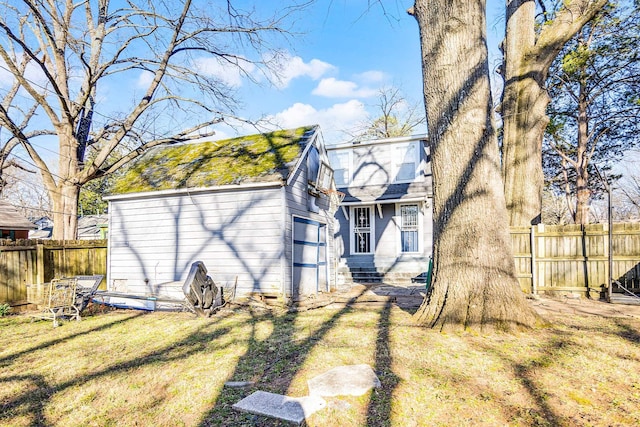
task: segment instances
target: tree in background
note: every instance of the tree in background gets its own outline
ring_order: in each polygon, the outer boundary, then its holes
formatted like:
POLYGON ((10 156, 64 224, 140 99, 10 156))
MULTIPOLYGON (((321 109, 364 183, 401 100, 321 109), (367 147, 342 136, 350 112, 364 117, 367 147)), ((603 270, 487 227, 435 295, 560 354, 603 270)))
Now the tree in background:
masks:
POLYGON ((501 170, 490 89, 486 39, 486 1, 446 0, 417 0, 409 12, 417 19, 420 32, 425 103, 432 159, 434 231, 433 254, 434 260, 433 281, 425 300, 415 315, 416 320, 427 326, 440 329, 506 329, 534 326, 538 318, 520 289, 516 276, 501 175, 501 170))
POLYGON ((5 183, 2 194, 2 198, 6 200, 16 208, 20 212, 22 216, 33 221, 43 217, 51 218, 52 212, 52 206, 50 198, 42 183, 41 176, 37 173, 26 168, 20 167, 8 167, 3 170, 2 178, 5 183))
MULTIPOLYGON (((635 7, 629 5, 625 7, 610 5, 602 10, 594 19, 584 26, 565 47, 552 66, 548 83, 549 93, 552 100, 548 109, 550 120, 545 137, 545 172, 564 192, 568 201, 575 204, 570 207, 574 224, 587 224, 590 220, 590 201, 594 192, 602 191, 603 186, 593 168, 593 163, 610 166, 620 160, 624 153, 640 143, 640 15, 635 7)), ((617 178, 614 174, 607 171, 610 178, 617 178)))
POLYGON ((616 195, 616 202, 614 205, 619 210, 622 217, 627 220, 640 220, 640 172, 635 165, 632 169, 627 171, 624 175, 624 179, 617 182, 618 191, 616 195))
POLYGON ((237 102, 232 87, 224 81, 230 75, 251 76, 274 61, 279 59, 272 44, 288 33, 285 26, 298 7, 285 7, 262 18, 255 7, 245 11, 232 1, 220 2, 181 0, 165 2, 134 0, 123 2, 100 0, 80 2, 58 1, 2 0, 0 4, 0 71, 13 77, 9 86, 1 88, 0 127, 9 131, 11 137, 5 141, 5 154, 19 145, 39 170, 53 206, 54 239, 75 239, 80 189, 90 181, 109 175, 154 146, 184 142, 211 135, 210 126, 232 116, 237 102), (43 145, 50 143, 52 137, 57 147, 57 165, 50 162, 42 152, 43 145), (85 154, 90 146, 101 147, 94 158, 87 160, 85 154), (125 154, 114 160, 112 155, 119 148, 125 147, 125 154), (35 137, 50 137, 35 145, 35 137))
POLYGON ((542 223, 553 225, 563 225, 571 222, 571 215, 566 201, 564 195, 547 186, 543 191, 542 216, 542 223))
POLYGON ((380 114, 373 121, 362 124, 352 137, 355 140, 368 140, 407 136, 412 135, 415 131, 426 123, 426 119, 423 107, 416 102, 408 101, 402 94, 399 88, 391 87, 384 87, 379 90, 378 102, 376 105, 376 111, 380 114))
POLYGON ((549 98, 546 88, 546 82, 551 65, 566 43, 607 4, 608 0, 572 0, 554 1, 548 9, 543 0, 506 0, 506 35, 503 43, 504 61, 503 73, 504 89, 501 110, 503 125, 503 139, 502 158, 505 195, 511 226, 525 226, 539 222, 542 209, 542 194, 544 183, 542 168, 542 143, 548 120, 546 113, 549 98), (536 22, 536 13, 541 11, 542 22, 536 22), (536 3, 540 8, 537 12, 536 3))

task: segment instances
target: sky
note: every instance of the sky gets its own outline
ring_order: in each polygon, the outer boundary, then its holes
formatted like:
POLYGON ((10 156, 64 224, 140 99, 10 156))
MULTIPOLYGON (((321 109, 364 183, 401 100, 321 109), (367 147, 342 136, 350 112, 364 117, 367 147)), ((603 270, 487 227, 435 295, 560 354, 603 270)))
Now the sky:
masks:
MULTIPOLYGON (((236 112, 238 116, 253 121, 267 117, 273 128, 291 128, 319 124, 327 145, 337 144, 349 141, 351 137, 348 133, 380 116, 377 105, 381 88, 398 88, 408 103, 418 103, 422 112, 422 78, 418 26, 416 20, 405 12, 413 4, 413 0, 313 0, 303 14, 295 15, 294 35, 282 46, 288 58, 280 72, 280 84, 270 85, 262 78, 256 84, 247 78, 204 60, 195 64, 202 72, 215 73, 238 92, 242 105, 236 112)), ((129 105, 126 94, 144 91, 149 83, 150 73, 142 72, 130 79, 102 84, 98 98, 99 112, 97 119, 112 119, 129 105)), ((487 0, 488 40, 490 55, 490 68, 497 65, 497 47, 504 27, 503 14, 504 2, 499 0, 487 0)), ((221 139, 257 133, 256 128, 248 125, 229 126, 222 123, 213 128, 216 134, 213 139, 221 139)), ((42 157, 54 159, 58 156, 57 138, 44 136, 37 139, 34 144, 42 157)), ((298 0, 276 1, 236 0, 261 11, 272 14, 274 9, 298 0)), ((28 70, 26 77, 41 88, 46 84, 43 76, 28 70)), ((0 87, 13 78, 0 66, 0 87)), ((169 128, 180 119, 157 125, 169 128)), ((154 121, 154 132, 169 134, 169 131, 157 129, 154 121)), ((416 129, 415 133, 426 133, 426 127, 416 129)), ((16 148, 15 152, 26 159, 27 155, 16 148)))
MULTIPOLYGON (((326 145, 344 142, 350 137, 345 132, 376 117, 379 92, 382 87, 398 87, 406 101, 422 103, 422 82, 418 24, 406 11, 414 2, 403 0, 383 0, 384 8, 372 0, 319 0, 306 10, 305 19, 298 22, 297 29, 303 33, 293 39, 287 49, 290 59, 282 73, 283 79, 279 87, 252 84, 245 79, 237 78, 233 81, 245 106, 239 111, 243 117, 254 119, 265 116, 283 128, 292 128, 305 125, 320 124, 326 145)), ((490 66, 497 65, 496 52, 503 28, 503 3, 498 0, 488 0, 488 41, 491 53, 490 66)), ((247 127, 233 128, 223 125, 215 128, 217 139, 252 133, 256 130, 247 127)), ((424 126, 415 133, 427 132, 424 126)))

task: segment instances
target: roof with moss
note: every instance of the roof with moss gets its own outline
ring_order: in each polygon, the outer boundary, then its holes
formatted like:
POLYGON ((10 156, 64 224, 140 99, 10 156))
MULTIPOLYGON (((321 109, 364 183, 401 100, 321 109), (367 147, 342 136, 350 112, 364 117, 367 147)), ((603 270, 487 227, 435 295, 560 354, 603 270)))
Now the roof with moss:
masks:
POLYGON ((118 194, 200 187, 207 187, 236 184, 280 181, 286 179, 293 170, 305 147, 312 139, 317 126, 307 126, 291 130, 284 130, 223 140, 172 146, 166 146, 151 150, 135 161, 115 184, 112 193, 118 194))

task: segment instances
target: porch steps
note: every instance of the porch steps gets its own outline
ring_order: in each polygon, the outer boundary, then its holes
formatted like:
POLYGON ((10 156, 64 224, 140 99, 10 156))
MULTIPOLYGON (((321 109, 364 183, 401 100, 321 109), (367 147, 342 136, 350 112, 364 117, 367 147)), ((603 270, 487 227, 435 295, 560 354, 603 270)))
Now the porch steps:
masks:
POLYGON ((414 286, 417 284, 424 283, 424 272, 408 272, 380 271, 372 268, 356 267, 349 268, 342 268, 337 271, 343 283, 386 283, 401 286, 414 286))

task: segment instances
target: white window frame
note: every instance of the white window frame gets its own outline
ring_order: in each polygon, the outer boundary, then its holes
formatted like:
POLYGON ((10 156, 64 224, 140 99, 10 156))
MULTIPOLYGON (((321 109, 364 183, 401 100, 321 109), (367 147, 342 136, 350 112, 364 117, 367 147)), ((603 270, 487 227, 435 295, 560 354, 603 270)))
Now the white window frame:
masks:
POLYGON ((423 212, 424 206, 424 202, 408 202, 404 203, 396 203, 395 209, 396 211, 396 234, 397 250, 398 254, 418 254, 423 252, 424 246, 423 236, 424 234, 424 217, 423 212), (401 206, 417 205, 418 219, 418 228, 417 232, 418 236, 418 251, 403 252, 402 239, 402 219, 401 206))
POLYGON ((352 181, 352 152, 351 148, 346 150, 336 150, 330 153, 334 155, 337 163, 329 165, 333 168, 334 174, 334 181, 338 171, 345 169, 346 171, 345 178, 347 182, 341 183, 336 182, 337 188, 349 186, 352 181), (342 160, 338 161, 337 158, 342 157, 346 157, 346 161, 344 164, 342 160), (345 168, 341 168, 341 166, 345 166, 345 168))
POLYGON ((392 172, 393 182, 396 183, 409 183, 415 181, 420 174, 421 158, 419 148, 419 143, 415 141, 406 143, 391 145, 392 172), (398 176, 402 165, 408 153, 412 154, 414 168, 414 172, 412 178, 403 179, 399 179, 398 176), (400 150, 404 154, 402 157, 397 155, 400 150))
POLYGON ((375 205, 358 205, 356 206, 350 206, 350 222, 349 220, 350 227, 350 255, 370 255, 374 253, 376 245, 375 232, 375 205), (370 243, 369 252, 356 252, 356 240, 355 236, 356 226, 356 220, 355 209, 358 208, 369 208, 369 223, 370 243))

